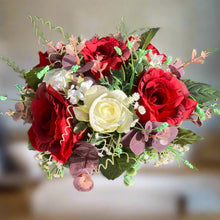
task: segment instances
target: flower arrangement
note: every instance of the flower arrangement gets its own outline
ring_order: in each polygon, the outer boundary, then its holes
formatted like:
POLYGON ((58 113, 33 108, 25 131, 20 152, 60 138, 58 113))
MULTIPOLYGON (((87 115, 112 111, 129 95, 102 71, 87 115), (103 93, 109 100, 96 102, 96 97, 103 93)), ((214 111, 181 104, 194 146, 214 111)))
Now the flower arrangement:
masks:
MULTIPOLYGON (((189 119, 199 127, 212 114, 219 114, 220 110, 216 101, 220 96, 220 92, 210 85, 181 78, 185 73, 185 67, 192 63, 203 63, 205 58, 215 50, 204 50, 199 56, 193 48, 191 60, 183 63, 180 58, 173 58, 160 53, 157 48, 150 43, 159 28, 142 29, 131 33, 126 32, 123 25, 113 34, 103 37, 96 35, 91 39, 87 40, 78 37, 74 37, 64 32, 62 28, 52 26, 50 22, 34 15, 31 19, 37 35, 48 48, 45 52, 39 52, 40 63, 28 71, 22 70, 7 58, 0 57, 25 79, 25 86, 17 85, 21 98, 15 105, 15 110, 8 110, 7 114, 17 121, 21 119, 31 124, 28 134, 29 140, 29 149, 37 151, 36 158, 49 179, 64 176, 64 167, 69 168, 70 172, 74 179, 74 187, 80 191, 90 191, 93 187, 91 176, 95 173, 101 172, 108 179, 113 180, 125 173, 124 178, 124 183, 131 186, 134 182, 134 177, 142 164, 154 163, 155 166, 161 166, 175 160, 179 163, 180 159, 192 169, 196 169, 193 165, 183 158, 184 152, 189 150, 189 145, 202 138, 191 131, 182 127, 182 122, 189 119), (48 26, 52 30, 56 30, 62 33, 66 41, 54 44, 46 39, 43 33, 39 31, 38 21, 48 26)), ((10 100, 7 96, 0 96, 1 101, 10 100)))

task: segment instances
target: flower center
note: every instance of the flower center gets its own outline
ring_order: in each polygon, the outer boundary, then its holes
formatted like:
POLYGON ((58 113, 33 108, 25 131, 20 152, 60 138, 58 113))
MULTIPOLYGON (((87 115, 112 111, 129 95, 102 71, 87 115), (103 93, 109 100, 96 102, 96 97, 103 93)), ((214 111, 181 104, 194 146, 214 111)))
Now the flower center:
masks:
POLYGON ((103 119, 110 124, 117 122, 119 120, 121 113, 120 115, 121 110, 117 103, 112 101, 108 101, 104 100, 106 101, 100 102, 98 103, 95 109, 95 110, 98 114, 99 117, 103 119))
POLYGON ((166 91, 158 90, 156 91, 152 94, 150 98, 150 102, 156 105, 162 105, 166 103, 167 99, 165 92, 166 91))

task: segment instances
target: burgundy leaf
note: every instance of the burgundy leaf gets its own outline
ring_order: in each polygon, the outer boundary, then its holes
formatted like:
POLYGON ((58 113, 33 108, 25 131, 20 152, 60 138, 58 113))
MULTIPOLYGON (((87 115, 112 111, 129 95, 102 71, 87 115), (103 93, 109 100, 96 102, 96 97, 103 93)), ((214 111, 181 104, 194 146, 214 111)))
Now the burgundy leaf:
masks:
POLYGON ((80 142, 76 143, 69 161, 70 165, 70 172, 71 174, 74 178, 83 174, 91 174, 96 170, 98 169, 98 151, 96 147, 92 145, 87 142, 83 141, 78 141, 80 142))
POLYGON ((77 73, 83 73, 88 71, 93 67, 94 63, 93 62, 89 62, 87 63, 82 67, 78 69, 77 73))
POLYGON ((145 142, 143 133, 141 131, 137 131, 139 132, 136 132, 134 136, 132 138, 130 142, 130 148, 135 154, 139 155, 143 153, 145 148, 145 142))
POLYGON ((64 56, 62 60, 62 67, 63 65, 64 69, 69 70, 71 69, 73 65, 76 65, 76 57, 74 55, 70 55, 68 54, 64 56))

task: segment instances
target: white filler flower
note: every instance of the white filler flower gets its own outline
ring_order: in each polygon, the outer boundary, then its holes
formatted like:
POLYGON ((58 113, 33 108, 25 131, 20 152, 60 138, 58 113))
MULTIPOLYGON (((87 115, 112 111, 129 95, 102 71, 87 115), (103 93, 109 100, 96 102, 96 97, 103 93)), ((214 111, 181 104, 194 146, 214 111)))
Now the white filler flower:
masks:
POLYGON ((64 90, 67 86, 67 82, 71 80, 72 80, 72 74, 71 76, 72 71, 68 71, 63 69, 53 69, 55 70, 48 71, 46 75, 43 80, 44 83, 45 81, 48 86, 50 84, 55 90, 60 91, 64 90))
POLYGON ((69 99, 70 103, 74 105, 75 104, 77 104, 79 100, 82 100, 83 102, 85 94, 88 89, 92 86, 93 82, 92 80, 87 80, 89 81, 85 81, 80 84, 80 86, 76 86, 72 85, 70 89, 68 90, 68 94, 67 99, 69 99))

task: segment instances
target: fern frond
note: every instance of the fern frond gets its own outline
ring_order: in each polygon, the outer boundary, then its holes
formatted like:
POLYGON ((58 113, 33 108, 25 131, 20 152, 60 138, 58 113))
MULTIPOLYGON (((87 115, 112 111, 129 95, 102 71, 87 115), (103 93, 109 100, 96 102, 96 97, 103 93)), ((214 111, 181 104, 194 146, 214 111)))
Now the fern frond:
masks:
POLYGON ((21 74, 24 75, 26 71, 24 69, 20 69, 18 65, 13 61, 12 61, 8 58, 0 55, 0 59, 3 61, 16 72, 21 74))
POLYGON ((35 31, 36 36, 41 40, 43 45, 47 44, 50 41, 48 40, 47 40, 43 32, 40 31, 40 27, 37 24, 37 22, 41 23, 43 25, 47 25, 49 29, 49 30, 54 31, 56 31, 60 33, 64 38, 68 40, 71 36, 71 35, 65 32, 64 31, 62 27, 60 26, 53 26, 51 22, 48 20, 46 20, 38 16, 35 16, 29 15, 29 19, 30 18, 35 31))

